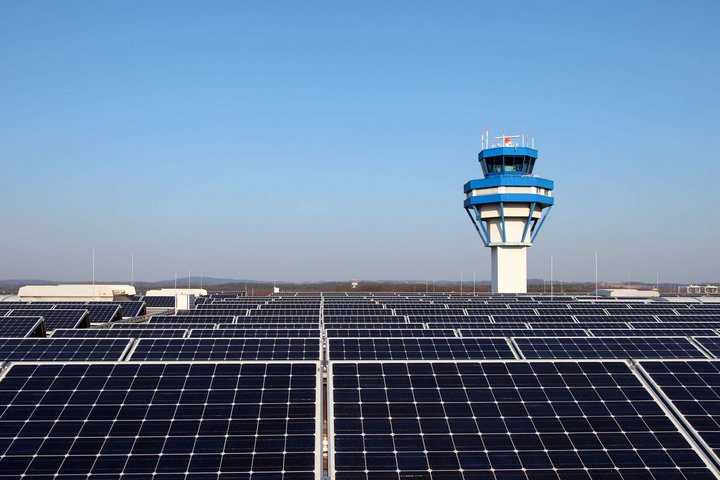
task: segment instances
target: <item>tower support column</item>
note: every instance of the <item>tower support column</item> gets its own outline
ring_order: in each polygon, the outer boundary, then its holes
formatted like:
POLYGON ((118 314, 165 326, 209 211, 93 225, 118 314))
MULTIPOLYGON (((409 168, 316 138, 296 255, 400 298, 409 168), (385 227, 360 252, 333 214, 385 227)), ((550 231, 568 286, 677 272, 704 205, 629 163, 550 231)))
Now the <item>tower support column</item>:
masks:
POLYGON ((527 293, 527 247, 523 246, 491 246, 491 269, 492 273, 491 286, 492 293, 527 293))

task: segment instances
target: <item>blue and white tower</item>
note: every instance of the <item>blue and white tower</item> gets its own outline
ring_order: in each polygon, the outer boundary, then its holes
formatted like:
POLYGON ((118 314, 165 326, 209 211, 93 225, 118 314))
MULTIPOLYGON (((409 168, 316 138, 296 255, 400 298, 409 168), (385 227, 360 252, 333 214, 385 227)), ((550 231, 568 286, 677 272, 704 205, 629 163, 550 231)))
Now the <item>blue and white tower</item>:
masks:
POLYGON ((478 156, 485 178, 468 181, 464 186, 465 197, 464 206, 484 244, 491 249, 492 293, 527 293, 527 248, 533 244, 554 202, 552 194, 554 187, 553 181, 536 177, 533 173, 538 154, 533 141, 531 147, 525 146, 525 137, 519 135, 495 137, 499 142, 491 145, 487 130, 483 135, 483 148, 478 156))

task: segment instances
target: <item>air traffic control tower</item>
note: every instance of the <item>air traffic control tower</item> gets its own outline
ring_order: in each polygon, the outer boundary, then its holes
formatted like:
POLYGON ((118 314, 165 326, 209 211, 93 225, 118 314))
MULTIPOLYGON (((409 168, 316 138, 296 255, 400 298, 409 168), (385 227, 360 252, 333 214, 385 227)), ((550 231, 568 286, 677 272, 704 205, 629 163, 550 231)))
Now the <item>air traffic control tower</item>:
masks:
POLYGON ((478 156, 484 178, 469 181, 464 186, 465 197, 464 206, 484 244, 491 249, 492 293, 527 293, 527 248, 533 244, 554 202, 552 194, 554 181, 535 177, 533 173, 538 154, 533 140, 530 147, 526 146, 524 136, 517 135, 496 137, 497 143, 491 144, 487 130, 483 135, 483 148, 478 156))

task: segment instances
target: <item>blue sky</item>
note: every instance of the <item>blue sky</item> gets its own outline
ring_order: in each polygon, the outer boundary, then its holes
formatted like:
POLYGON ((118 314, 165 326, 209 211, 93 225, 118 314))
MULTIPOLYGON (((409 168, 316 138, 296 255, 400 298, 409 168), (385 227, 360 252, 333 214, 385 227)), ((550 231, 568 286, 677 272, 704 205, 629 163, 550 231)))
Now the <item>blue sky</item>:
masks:
POLYGON ((594 276, 594 252, 599 251, 601 280, 637 279, 683 282, 719 280, 717 189, 720 168, 714 143, 720 130, 720 60, 717 37, 719 2, 579 2, 267 1, 141 1, 67 2, 0 2, 0 158, 5 228, 0 236, 0 278, 89 279, 91 251, 96 250, 98 280, 130 279, 130 254, 135 256, 135 279, 157 280, 201 271, 207 276, 271 280, 428 279, 489 278, 489 256, 463 210, 462 184, 481 175, 477 159, 482 128, 489 125, 493 133, 534 132, 540 156, 536 174, 556 181, 556 205, 529 256, 529 277, 547 278, 552 254, 556 280, 591 280, 594 276))

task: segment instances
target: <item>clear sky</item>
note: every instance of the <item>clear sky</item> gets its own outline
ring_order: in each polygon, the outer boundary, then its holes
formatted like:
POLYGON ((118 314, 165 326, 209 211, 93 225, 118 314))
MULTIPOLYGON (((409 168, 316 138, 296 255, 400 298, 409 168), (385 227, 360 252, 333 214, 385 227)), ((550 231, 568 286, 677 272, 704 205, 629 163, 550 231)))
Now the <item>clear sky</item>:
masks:
POLYGON ((485 249, 462 208, 464 182, 482 176, 477 160, 481 130, 488 125, 494 133, 534 132, 540 156, 535 173, 556 181, 556 205, 529 255, 529 278, 548 277, 551 254, 558 280, 593 280, 595 251, 599 251, 601 280, 639 279, 683 282, 720 280, 720 216, 718 209, 720 106, 720 2, 639 1, 635 2, 215 1, 22 1, 0 0, 0 201, 4 215, 0 237, 0 278, 90 279, 92 249, 96 250, 97 280, 130 280, 130 256, 135 255, 135 279, 157 280, 185 274, 266 280, 429 279, 489 278, 489 251, 485 249))

